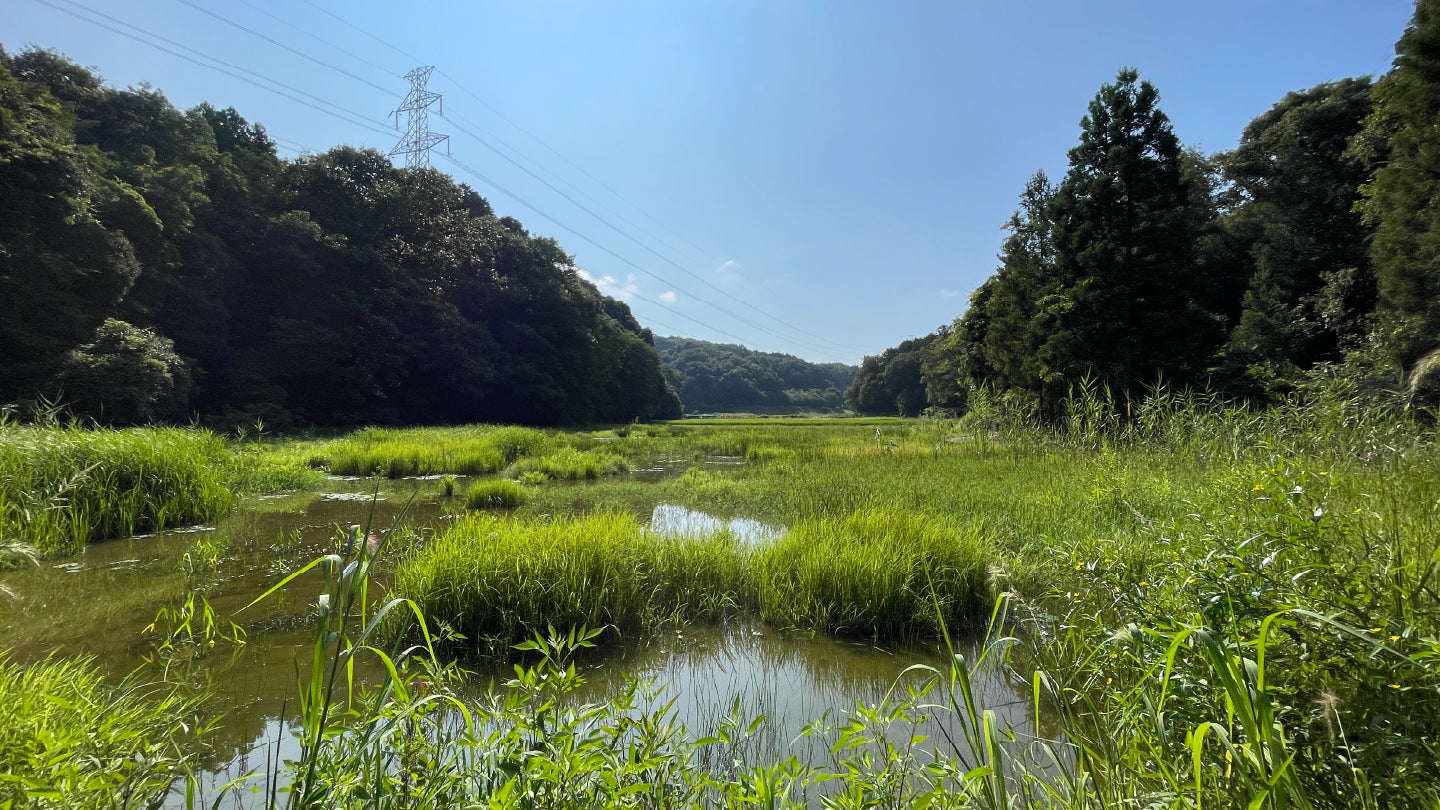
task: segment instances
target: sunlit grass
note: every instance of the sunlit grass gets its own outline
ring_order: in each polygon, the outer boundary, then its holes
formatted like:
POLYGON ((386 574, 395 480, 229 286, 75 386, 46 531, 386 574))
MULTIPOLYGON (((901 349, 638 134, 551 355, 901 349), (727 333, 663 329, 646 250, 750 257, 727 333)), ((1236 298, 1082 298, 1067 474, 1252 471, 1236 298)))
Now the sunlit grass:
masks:
POLYGON ((728 534, 674 541, 646 531, 632 516, 598 513, 587 517, 530 522, 476 515, 455 524, 397 568, 394 592, 416 603, 433 624, 457 630, 486 652, 500 651, 546 627, 613 626, 628 636, 670 621, 714 619, 755 601, 746 563, 748 549, 728 534))
POLYGON ((188 727, 192 729, 197 701, 176 688, 160 683, 146 684, 133 677, 116 686, 105 684, 96 666, 86 659, 52 659, 21 667, 0 654, 0 807, 124 808, 153 806, 192 759, 180 740, 188 727))
POLYGON ((206 431, 180 428, 88 429, 77 426, 28 426, 0 422, 0 534, 17 539, 45 554, 72 553, 94 541, 210 520, 229 509, 233 497, 228 476, 229 455, 223 440, 206 431))

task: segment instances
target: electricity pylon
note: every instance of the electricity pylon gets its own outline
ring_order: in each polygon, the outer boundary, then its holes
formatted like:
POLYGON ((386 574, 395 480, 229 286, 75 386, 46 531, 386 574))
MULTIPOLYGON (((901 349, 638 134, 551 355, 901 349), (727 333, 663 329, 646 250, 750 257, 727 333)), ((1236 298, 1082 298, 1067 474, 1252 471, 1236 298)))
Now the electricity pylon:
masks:
POLYGON ((426 86, 434 66, 415 68, 404 76, 411 84, 411 88, 398 108, 393 112, 398 130, 400 113, 406 113, 407 125, 405 133, 390 152, 389 157, 403 156, 404 167, 430 166, 430 151, 443 141, 448 145, 449 136, 430 132, 428 121, 428 110, 430 106, 439 103, 440 112, 443 116, 443 103, 441 95, 428 90, 426 86))

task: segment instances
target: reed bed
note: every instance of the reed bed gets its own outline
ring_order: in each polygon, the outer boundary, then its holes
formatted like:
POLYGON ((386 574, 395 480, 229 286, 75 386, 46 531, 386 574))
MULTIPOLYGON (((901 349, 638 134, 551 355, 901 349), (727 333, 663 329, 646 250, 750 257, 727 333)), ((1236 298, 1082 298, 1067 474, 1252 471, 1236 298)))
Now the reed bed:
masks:
POLYGON ((746 563, 748 549, 727 533, 683 540, 668 539, 648 532, 631 516, 597 513, 586 517, 526 523, 480 514, 463 519, 398 566, 394 592, 416 604, 434 626, 450 627, 468 637, 482 652, 500 652, 550 625, 560 628, 612 626, 629 635, 673 621, 712 620, 755 601, 746 563))
POLYGON ((547 479, 568 480, 593 480, 625 472, 630 468, 625 459, 617 455, 601 451, 585 451, 567 447, 548 454, 522 458, 507 468, 506 475, 513 477, 540 476, 547 479))
POLYGON ((77 426, 30 426, 0 423, 0 535, 27 544, 43 554, 74 553, 90 542, 212 520, 230 508, 229 455, 224 441, 207 431, 180 428, 88 429, 77 426))
POLYGON ((766 622, 885 642, 938 637, 942 621, 957 629, 969 627, 988 610, 993 598, 986 581, 987 564, 994 554, 976 527, 959 527, 952 521, 892 509, 856 512, 846 517, 803 521, 790 529, 781 539, 758 550, 753 564, 758 583, 760 614, 766 622))
POLYGON ((455 428, 363 429, 328 444, 317 456, 317 462, 327 466, 332 473, 344 475, 381 475, 391 478, 438 474, 477 475, 499 471, 520 458, 568 445, 569 440, 561 434, 529 428, 479 425, 455 428))

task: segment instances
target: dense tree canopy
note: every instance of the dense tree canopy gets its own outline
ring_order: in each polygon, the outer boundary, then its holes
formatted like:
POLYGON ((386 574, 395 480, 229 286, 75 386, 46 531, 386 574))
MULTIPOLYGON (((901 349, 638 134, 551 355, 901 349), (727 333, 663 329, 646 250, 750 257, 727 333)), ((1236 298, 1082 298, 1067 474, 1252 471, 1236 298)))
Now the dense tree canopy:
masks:
POLYGON ((1423 354, 1440 346, 1440 132, 1440 0, 1418 0, 1412 22, 1396 45, 1395 68, 1375 85, 1373 114, 1367 122, 1362 151, 1377 167, 1363 192, 1366 196, 1365 220, 1376 228, 1371 254, 1378 282, 1381 340, 1406 369, 1423 354))
POLYGON ((608 422, 679 416, 679 401, 664 379, 651 338, 622 303, 601 296, 554 240, 529 235, 514 219, 497 219, 486 200, 432 169, 398 169, 379 153, 343 147, 292 162, 281 161, 264 130, 233 111, 204 105, 182 113, 149 87, 118 91, 54 53, 34 50, 0 59, 0 269, 0 404, 45 396, 105 422, 134 422, 199 414, 210 420, 308 424, 489 421, 544 423, 608 422))
MULTIPOLYGON (((1349 362, 1355 373, 1393 380, 1395 371, 1440 369, 1440 102, 1440 0, 1418 0, 1413 21, 1400 39, 1394 70, 1374 84, 1366 77, 1330 82, 1289 94, 1245 127, 1236 150, 1209 156, 1184 149, 1158 105, 1158 90, 1126 68, 1091 101, 1065 176, 1057 187, 1039 172, 1025 185, 994 274, 974 291, 964 315, 935 334, 865 359, 846 400, 859 411, 912 413, 923 407, 955 407, 977 385, 1022 392, 1044 417, 1058 417, 1065 397, 1079 383, 1103 384, 1120 397, 1133 396, 1155 382, 1204 388, 1259 402, 1285 395, 1318 367, 1349 362)), ((1412 389, 1440 390, 1431 380, 1412 389)))
POLYGON ((842 394, 850 384, 852 367, 837 363, 814 364, 786 354, 758 352, 741 346, 677 337, 655 337, 655 344, 672 386, 678 390, 687 412, 708 412, 794 413, 804 411, 837 411, 843 406, 842 394))

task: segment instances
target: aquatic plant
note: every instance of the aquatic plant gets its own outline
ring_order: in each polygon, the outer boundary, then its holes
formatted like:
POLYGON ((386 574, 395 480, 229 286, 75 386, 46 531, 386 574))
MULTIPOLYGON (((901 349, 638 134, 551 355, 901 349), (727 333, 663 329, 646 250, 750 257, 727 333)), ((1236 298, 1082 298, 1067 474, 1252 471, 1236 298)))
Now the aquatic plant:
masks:
POLYGON ((466 493, 466 505, 472 509, 516 508, 527 500, 527 493, 524 487, 513 481, 502 479, 492 479, 475 482, 466 493))
POLYGON ((575 480, 591 480, 624 472, 629 468, 624 458, 600 451, 582 451, 567 447, 546 455, 523 458, 510 466, 506 471, 508 476, 519 478, 531 473, 539 473, 550 479, 575 480))
POLYGON ((748 549, 727 533, 674 541, 646 531, 631 516, 604 513, 535 523, 475 514, 458 521, 397 566, 394 593, 412 602, 433 626, 452 629, 464 635, 479 652, 499 653, 545 627, 611 626, 628 635, 672 621, 714 619, 755 602, 747 561, 748 549))
POLYGON ((76 425, 22 425, 0 421, 0 535, 18 540, 44 554, 73 553, 89 542, 210 520, 228 510, 233 499, 227 475, 228 454, 224 441, 207 431, 181 428, 89 429, 76 425))
POLYGON ((841 518, 804 520, 787 530, 779 540, 759 547, 752 564, 758 584, 760 616, 768 622, 881 641, 937 637, 937 618, 952 626, 969 626, 993 600, 986 582, 986 570, 993 553, 975 526, 958 526, 953 521, 892 509, 859 511, 841 518))

